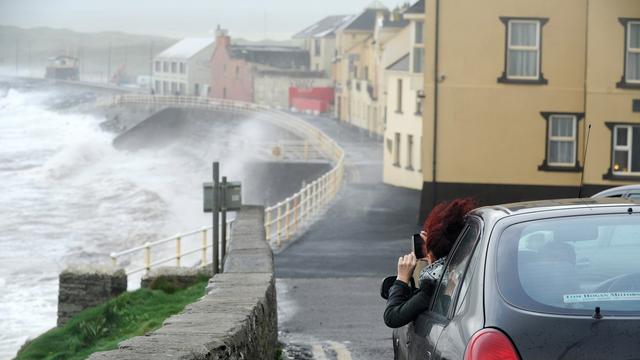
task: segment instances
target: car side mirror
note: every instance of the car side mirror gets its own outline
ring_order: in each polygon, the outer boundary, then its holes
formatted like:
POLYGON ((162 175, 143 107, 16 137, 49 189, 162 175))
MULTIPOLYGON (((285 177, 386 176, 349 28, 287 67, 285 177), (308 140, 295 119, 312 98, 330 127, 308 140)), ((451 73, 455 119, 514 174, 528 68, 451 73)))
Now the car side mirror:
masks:
MULTIPOLYGON (((390 276, 383 279, 381 286, 380 294, 383 299, 388 300, 390 287, 391 288, 392 287, 397 277, 395 276, 390 276)), ((410 286, 412 290, 415 289, 415 283, 413 278, 414 277, 410 278, 410 286)))
POLYGON ((380 294, 383 299, 388 300, 389 295, 389 291, 396 279, 396 276, 390 276, 383 279, 381 286, 380 294))

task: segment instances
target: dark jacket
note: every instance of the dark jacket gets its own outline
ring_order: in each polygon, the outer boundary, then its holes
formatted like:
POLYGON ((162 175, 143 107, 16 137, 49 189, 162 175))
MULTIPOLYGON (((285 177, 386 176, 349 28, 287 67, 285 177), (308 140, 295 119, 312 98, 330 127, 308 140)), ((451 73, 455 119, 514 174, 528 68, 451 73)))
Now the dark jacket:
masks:
MULTIPOLYGON (((420 274, 420 289, 414 289, 402 281, 396 280, 389 290, 389 295, 386 308, 384 314, 384 320, 386 325, 392 328, 396 328, 404 326, 417 318, 422 313, 428 310, 434 293, 442 276, 447 257, 443 257, 423 268, 420 274)), ((440 310, 441 304, 436 304, 436 309, 440 310)), ((444 296, 442 300, 447 301, 444 296)))
POLYGON ((397 279, 389 291, 389 296, 384 314, 384 321, 387 326, 393 328, 401 327, 416 319, 420 314, 428 310, 433 293, 435 292, 436 284, 430 284, 419 289, 413 289, 407 284, 397 279))

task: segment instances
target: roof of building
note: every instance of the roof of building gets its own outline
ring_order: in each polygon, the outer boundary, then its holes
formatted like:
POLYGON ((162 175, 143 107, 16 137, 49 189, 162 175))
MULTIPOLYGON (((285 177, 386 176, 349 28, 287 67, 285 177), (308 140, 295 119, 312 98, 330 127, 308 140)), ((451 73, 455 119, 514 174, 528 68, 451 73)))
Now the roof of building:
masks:
POLYGON ((242 59, 249 62, 265 65, 280 69, 302 69, 308 67, 309 61, 309 55, 308 51, 297 47, 285 46, 255 45, 231 45, 229 49, 230 57, 242 59))
POLYGON ((192 57, 201 51, 210 46, 214 44, 215 40, 211 38, 184 38, 162 52, 156 57, 169 58, 180 58, 187 59, 192 57))
POLYGON ((315 23, 301 31, 293 36, 294 39, 308 38, 313 37, 319 38, 331 36, 335 35, 336 30, 340 28, 344 24, 352 20, 356 16, 352 15, 336 15, 334 16, 329 16, 315 23))
POLYGON ((386 70, 399 71, 409 71, 409 59, 410 53, 407 53, 386 68, 386 70))
POLYGON ((390 11, 386 8, 376 8, 368 7, 361 13, 355 17, 342 28, 344 30, 369 31, 373 31, 375 27, 378 12, 382 11, 386 19, 390 11))
POLYGON ((419 0, 411 6, 405 11, 405 14, 424 14, 425 12, 425 0, 419 0))

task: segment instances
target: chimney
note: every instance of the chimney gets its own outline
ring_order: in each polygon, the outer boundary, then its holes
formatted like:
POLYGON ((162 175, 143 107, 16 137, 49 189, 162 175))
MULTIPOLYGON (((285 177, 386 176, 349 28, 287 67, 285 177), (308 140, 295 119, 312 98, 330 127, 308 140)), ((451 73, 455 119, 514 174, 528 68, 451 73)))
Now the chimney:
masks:
POLYGON ((228 32, 226 29, 222 29, 220 25, 218 25, 216 29, 215 36, 216 34, 216 47, 221 46, 228 47, 230 44, 230 37, 228 36, 228 32))

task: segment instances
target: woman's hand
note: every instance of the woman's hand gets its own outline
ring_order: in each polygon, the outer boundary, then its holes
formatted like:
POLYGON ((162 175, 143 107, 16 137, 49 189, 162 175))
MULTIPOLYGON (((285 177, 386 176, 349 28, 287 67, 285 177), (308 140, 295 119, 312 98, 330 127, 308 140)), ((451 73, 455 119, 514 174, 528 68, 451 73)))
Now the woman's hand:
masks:
POLYGON ((399 258, 397 268, 398 272, 397 279, 406 283, 409 284, 409 279, 413 276, 414 268, 415 270, 417 260, 414 253, 409 254, 399 258))

